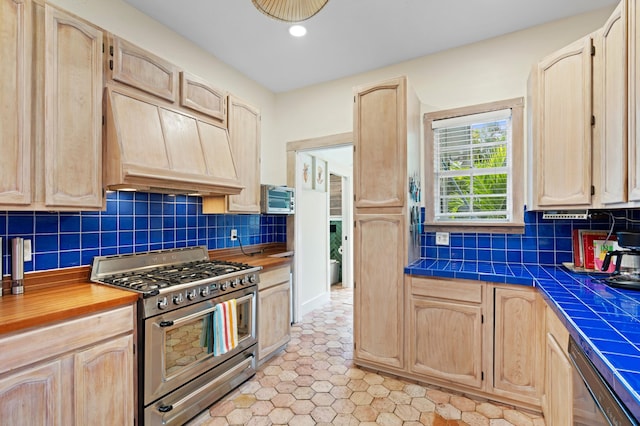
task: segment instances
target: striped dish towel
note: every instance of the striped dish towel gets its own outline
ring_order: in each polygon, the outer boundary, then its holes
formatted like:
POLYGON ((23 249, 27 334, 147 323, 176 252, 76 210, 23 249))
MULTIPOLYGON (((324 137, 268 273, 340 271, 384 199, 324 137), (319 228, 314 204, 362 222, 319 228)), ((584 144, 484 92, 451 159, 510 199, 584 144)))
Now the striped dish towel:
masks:
POLYGON ((214 352, 214 356, 221 355, 235 348, 238 344, 237 325, 237 303, 235 299, 217 304, 214 316, 214 333, 215 337, 214 352))

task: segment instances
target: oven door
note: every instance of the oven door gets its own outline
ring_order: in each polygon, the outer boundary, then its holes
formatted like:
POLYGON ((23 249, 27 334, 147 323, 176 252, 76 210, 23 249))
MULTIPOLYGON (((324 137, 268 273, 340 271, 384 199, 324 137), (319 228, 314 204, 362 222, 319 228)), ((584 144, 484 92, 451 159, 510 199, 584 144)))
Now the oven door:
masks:
POLYGON ((256 287, 253 286, 157 316, 145 320, 144 389, 144 402, 145 406, 229 359, 257 342, 256 333, 256 287), (214 341, 223 337, 215 334, 214 319, 217 304, 236 298, 236 319, 238 338, 236 347, 220 355, 214 355, 214 341))

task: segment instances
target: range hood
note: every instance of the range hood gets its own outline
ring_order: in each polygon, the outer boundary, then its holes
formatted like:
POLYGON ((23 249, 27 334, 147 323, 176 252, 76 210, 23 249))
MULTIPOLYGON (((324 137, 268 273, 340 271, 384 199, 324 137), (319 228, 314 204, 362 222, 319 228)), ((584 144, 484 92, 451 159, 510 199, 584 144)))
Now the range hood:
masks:
POLYGON ((106 119, 104 150, 103 154, 105 186, 109 189, 132 189, 164 193, 195 193, 203 195, 238 195, 243 188, 238 178, 229 140, 228 131, 178 109, 159 103, 153 99, 120 87, 113 87, 108 85, 104 95, 106 119))

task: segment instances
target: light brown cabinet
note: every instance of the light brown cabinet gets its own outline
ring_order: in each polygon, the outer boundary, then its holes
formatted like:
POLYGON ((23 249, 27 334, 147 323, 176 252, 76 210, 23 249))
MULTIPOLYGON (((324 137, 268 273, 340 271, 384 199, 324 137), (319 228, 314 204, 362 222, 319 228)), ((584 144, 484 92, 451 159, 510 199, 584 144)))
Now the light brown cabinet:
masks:
POLYGON ((259 110, 234 96, 228 96, 228 124, 231 148, 239 179, 244 188, 238 195, 232 195, 228 197, 228 211, 235 213, 260 213, 260 151, 261 119, 259 110))
POLYGON ((453 283, 447 280, 416 279, 412 277, 408 302, 408 326, 406 340, 408 344, 409 357, 408 368, 412 373, 474 388, 481 389, 483 384, 483 337, 484 333, 482 296, 485 286, 481 284, 453 283))
POLYGON ((596 118, 594 130, 594 179, 597 184, 597 198, 602 206, 627 202, 627 18, 627 1, 623 0, 618 5, 603 27, 596 34, 594 41, 596 53, 594 57, 594 110, 596 118))
POLYGON ((405 264, 405 257, 401 249, 406 243, 404 235, 405 217, 399 214, 380 215, 356 215, 354 248, 357 255, 355 263, 354 316, 354 358, 363 363, 396 368, 404 368, 404 311, 403 276, 401 272, 405 264))
POLYGON ((45 5, 45 58, 44 91, 45 102, 44 151, 45 186, 45 206, 50 207, 69 207, 102 209, 103 203, 102 180, 102 145, 103 31, 55 8, 45 5))
POLYGON ((395 371, 406 370, 404 302, 404 280, 403 267, 419 257, 417 240, 410 237, 409 213, 416 203, 406 195, 409 176, 419 175, 419 116, 420 102, 405 76, 354 88, 354 266, 354 360, 357 364, 374 368, 389 368, 395 371))
POLYGON ((185 71, 180 71, 180 105, 205 115, 217 121, 225 128, 227 123, 226 104, 227 96, 225 92, 212 86, 204 80, 196 76, 185 71))
POLYGON ((103 32, 98 28, 74 16, 42 2, 2 0, 2 33, 11 36, 1 38, 0 45, 4 60, 0 72, 0 102, 6 112, 1 119, 2 145, 0 149, 0 165, 2 176, 0 180, 0 206, 8 210, 101 210, 104 202, 102 187, 102 142, 103 32))
POLYGON ((227 102, 227 123, 231 149, 240 184, 244 187, 238 195, 230 195, 223 197, 203 197, 203 213, 207 214, 230 213, 246 213, 253 214, 260 213, 260 173, 261 169, 260 162, 261 117, 259 110, 238 98, 229 94, 227 102))
POLYGON ((0 0, 0 26, 3 30, 0 39, 0 55, 3 59, 0 63, 0 108, 3 112, 0 116, 0 183, 0 205, 24 206, 31 203, 31 156, 32 150, 31 125, 31 75, 33 44, 32 39, 32 1, 0 0))
POLYGON ((519 405, 533 409, 539 409, 544 385, 544 304, 534 288, 450 279, 409 276, 407 290, 407 331, 405 339, 408 349, 408 369, 409 377, 466 392, 519 405))
POLYGON ((173 103, 178 100, 178 69, 175 65, 119 37, 114 36, 109 47, 109 66, 111 79, 173 103))
POLYGON ((291 333, 290 302, 290 275, 291 269, 290 264, 266 270, 260 274, 260 282, 258 286, 258 312, 259 322, 258 357, 259 363, 263 363, 285 346, 290 340, 291 333))
POLYGON ((542 400, 542 407, 546 425, 551 426, 561 426, 573 424, 573 403, 572 366, 567 353, 569 334, 551 308, 545 307, 546 333, 545 342, 546 358, 544 378, 545 382, 544 393, 542 400))
POLYGON ((638 6, 637 1, 630 1, 627 3, 628 11, 628 56, 629 60, 628 67, 628 107, 629 105, 628 116, 628 198, 630 202, 640 202, 640 82, 640 6, 638 6))
POLYGON ((111 424, 134 425, 134 415, 133 306, 128 306, 32 330, 0 337, 0 346, 13 348, 0 354, 0 410, 3 414, 3 425, 41 424, 59 425, 78 424, 107 425, 111 424))
POLYGON ((581 207, 586 208, 591 206, 592 176, 591 164, 592 158, 592 133, 591 129, 592 111, 592 36, 587 36, 546 57, 536 65, 531 73, 529 83, 529 119, 530 133, 529 142, 531 150, 530 170, 532 191, 529 209, 581 207))
POLYGON ((494 295, 493 299, 494 311, 493 321, 494 325, 494 340, 493 344, 494 364, 493 378, 490 391, 494 394, 525 401, 535 406, 539 406, 543 388, 544 354, 543 346, 544 336, 544 304, 534 288, 518 288, 514 286, 508 287, 493 287, 494 295))

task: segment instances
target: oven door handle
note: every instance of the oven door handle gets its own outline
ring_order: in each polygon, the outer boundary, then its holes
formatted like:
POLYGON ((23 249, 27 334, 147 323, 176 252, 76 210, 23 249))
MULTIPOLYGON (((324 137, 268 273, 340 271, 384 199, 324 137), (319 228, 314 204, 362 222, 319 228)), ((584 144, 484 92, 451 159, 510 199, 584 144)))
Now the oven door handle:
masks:
POLYGON ((163 328, 181 324, 181 323, 190 321, 196 318, 204 316, 212 313, 216 310, 216 306, 211 307, 201 311, 172 320, 163 320, 156 323, 158 326, 163 328))
MULTIPOLYGON (((174 320, 163 320, 156 324, 163 328, 181 324, 181 323, 191 321, 191 320, 211 313, 215 311, 217 304, 216 305, 189 315, 178 318, 174 320)), ((255 293, 251 293, 236 299, 236 303, 239 304, 251 299, 255 296, 255 293)))

